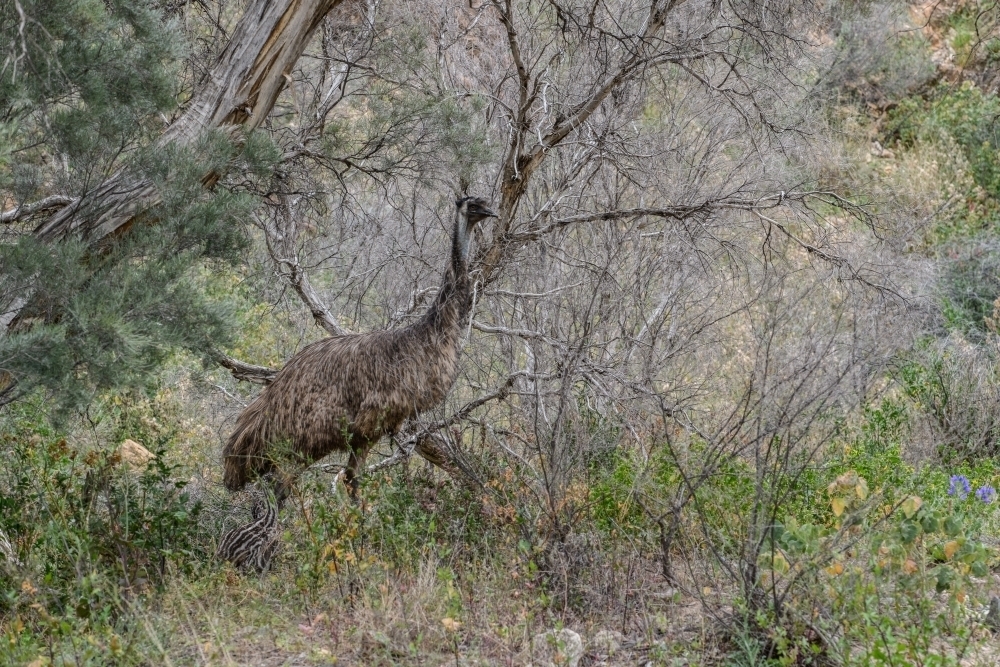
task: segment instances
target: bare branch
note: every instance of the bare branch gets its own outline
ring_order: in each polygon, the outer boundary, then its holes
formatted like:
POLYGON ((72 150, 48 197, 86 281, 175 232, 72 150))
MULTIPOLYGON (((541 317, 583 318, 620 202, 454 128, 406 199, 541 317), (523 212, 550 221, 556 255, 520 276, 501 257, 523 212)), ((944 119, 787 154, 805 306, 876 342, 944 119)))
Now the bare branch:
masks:
POLYGON ((12 223, 40 212, 75 204, 78 200, 78 198, 62 195, 51 195, 31 204, 21 205, 15 208, 0 214, 0 224, 8 224, 12 223))
POLYGON ((293 288, 310 310, 316 324, 333 336, 341 336, 351 333, 339 324, 329 310, 316 293, 311 284, 306 273, 302 268, 297 257, 277 259, 277 261, 288 269, 286 275, 293 288))
POLYGON ((524 370, 510 375, 500 386, 493 391, 467 403, 448 417, 423 425, 418 425, 418 429, 401 442, 397 442, 397 451, 390 457, 367 468, 367 472, 375 472, 408 461, 413 453, 417 453, 434 465, 443 469, 451 475, 470 481, 481 487, 482 482, 471 468, 438 431, 461 421, 478 408, 492 401, 506 399, 516 379, 532 375, 524 370))

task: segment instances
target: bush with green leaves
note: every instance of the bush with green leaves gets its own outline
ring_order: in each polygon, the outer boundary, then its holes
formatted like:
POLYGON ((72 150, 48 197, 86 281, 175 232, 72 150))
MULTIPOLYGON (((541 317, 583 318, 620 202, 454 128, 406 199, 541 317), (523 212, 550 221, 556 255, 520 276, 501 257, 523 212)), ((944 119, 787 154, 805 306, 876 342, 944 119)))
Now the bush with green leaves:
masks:
POLYGON ((0 572, 0 615, 9 631, 7 639, 12 653, 30 658, 46 653, 53 663, 105 664, 128 654, 133 632, 127 621, 131 602, 162 586, 173 572, 193 572, 209 559, 211 539, 200 529, 201 502, 188 494, 187 481, 178 478, 163 449, 141 470, 132 467, 113 449, 84 448, 70 444, 57 430, 52 429, 34 401, 22 401, 8 408, 1 423, 0 452, 5 464, 0 476, 0 526, 13 542, 21 563, 7 563, 0 572))
POLYGON ((1000 197, 1000 98, 967 82, 955 89, 943 85, 934 90, 928 98, 912 97, 904 100, 891 112, 886 130, 888 135, 907 147, 917 141, 936 141, 946 138, 952 139, 965 154, 976 182, 991 198, 1000 197))
POLYGON ((967 82, 956 88, 941 84, 925 97, 915 96, 904 99, 889 114, 883 129, 884 143, 905 149, 912 148, 918 143, 938 145, 946 152, 959 158, 971 180, 955 192, 946 187, 950 198, 936 215, 938 243, 996 228, 1000 218, 1000 98, 967 82))
POLYGON ((183 33, 161 6, 132 0, 26 0, 18 4, 19 20, 0 19, 0 35, 8 45, 0 81, 0 199, 5 211, 55 195, 74 204, 78 219, 106 214, 81 195, 114 173, 130 173, 156 190, 156 204, 138 212, 128 233, 97 246, 78 236, 53 242, 40 240, 32 230, 43 221, 44 206, 35 218, 6 220, 0 231, 0 330, 0 404, 42 387, 55 400, 54 408, 63 413, 86 408, 102 391, 137 388, 179 348, 203 354, 230 341, 235 328, 227 301, 207 296, 208 275, 241 264, 250 242, 246 221, 259 198, 248 193, 260 179, 271 177, 280 152, 262 133, 238 140, 223 132, 207 133, 183 148, 157 143, 165 119, 184 95, 183 57, 187 47, 183 33), (206 174, 237 174, 206 190, 206 174))
POLYGON ((940 341, 929 340, 916 347, 900 367, 897 375, 905 396, 914 410, 913 419, 927 424, 933 439, 935 458, 946 463, 986 460, 1000 453, 1000 446, 997 416, 1000 405, 1000 392, 997 388, 995 352, 989 346, 972 344, 954 335, 940 341))

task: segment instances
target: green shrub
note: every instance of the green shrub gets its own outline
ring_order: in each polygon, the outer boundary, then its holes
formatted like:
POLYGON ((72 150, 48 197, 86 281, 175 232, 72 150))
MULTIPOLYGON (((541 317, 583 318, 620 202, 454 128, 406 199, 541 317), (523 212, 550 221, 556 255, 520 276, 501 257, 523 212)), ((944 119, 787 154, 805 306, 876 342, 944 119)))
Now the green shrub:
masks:
POLYGON ((866 406, 863 413, 863 422, 860 434, 844 448, 842 455, 831 464, 828 481, 850 470, 855 470, 867 483, 875 493, 882 494, 887 503, 895 503, 899 495, 909 493, 909 480, 912 470, 903 460, 902 440, 907 418, 904 406, 899 401, 886 399, 877 406, 866 406))
POLYGON ((634 498, 638 473, 638 466, 631 451, 623 449, 614 449, 591 461, 589 468, 590 482, 590 499, 593 519, 601 530, 610 535, 617 531, 634 534, 642 530, 645 524, 642 509, 634 498))
POLYGON ((973 84, 967 82, 955 90, 941 85, 927 99, 912 97, 902 100, 897 108, 890 112, 885 134, 905 146, 911 146, 918 141, 939 141, 946 136, 953 139, 966 156, 977 184, 992 198, 1000 197, 1000 98, 993 94, 985 93, 973 84))
POLYGON ((22 565, 9 565, 0 572, 0 616, 16 630, 9 641, 30 659, 44 647, 53 663, 105 664, 128 655, 130 631, 125 619, 132 601, 163 585, 171 572, 192 572, 209 557, 205 536, 200 529, 201 502, 192 499, 161 448, 143 471, 131 469, 114 450, 88 449, 71 444, 48 424, 42 412, 45 404, 23 401, 9 407, 0 424, 0 453, 5 463, 0 476, 0 525, 16 546, 22 565))

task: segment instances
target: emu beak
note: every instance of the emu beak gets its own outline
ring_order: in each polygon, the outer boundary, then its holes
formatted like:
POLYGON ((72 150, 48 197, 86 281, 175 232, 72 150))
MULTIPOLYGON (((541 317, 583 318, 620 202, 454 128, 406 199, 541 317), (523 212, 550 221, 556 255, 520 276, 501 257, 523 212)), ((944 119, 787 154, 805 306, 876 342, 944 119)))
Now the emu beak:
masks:
POLYGON ((492 217, 498 217, 494 211, 481 204, 477 204, 470 207, 469 212, 470 223, 474 225, 480 221, 492 217))

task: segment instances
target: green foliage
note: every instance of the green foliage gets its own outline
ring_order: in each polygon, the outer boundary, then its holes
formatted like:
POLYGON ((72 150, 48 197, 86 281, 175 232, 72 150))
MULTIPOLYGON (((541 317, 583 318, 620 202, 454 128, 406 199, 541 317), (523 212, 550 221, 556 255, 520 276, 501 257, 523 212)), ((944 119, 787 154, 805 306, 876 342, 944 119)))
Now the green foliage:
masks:
POLYGON ((990 93, 985 93, 971 83, 966 83, 956 89, 939 86, 927 100, 915 97, 904 100, 891 113, 887 129, 890 136, 895 136, 905 147, 919 140, 932 141, 950 136, 965 153, 977 183, 992 197, 1000 197, 1000 105, 1000 98, 990 93))
POLYGON ((965 193, 967 214, 985 224, 996 224, 998 216, 997 198, 1000 198, 1000 98, 993 94, 984 92, 971 83, 966 83, 956 89, 942 86, 934 90, 928 99, 913 97, 904 100, 890 113, 885 134, 905 147, 913 146, 917 141, 953 144, 964 154, 976 184, 983 191, 965 193))
POLYGON ((8 289, 31 296, 21 318, 29 325, 0 341, 2 367, 20 381, 23 392, 43 386, 55 400, 59 412, 85 407, 98 393, 108 390, 139 387, 178 347, 203 354, 208 348, 227 344, 234 328, 227 301, 210 298, 204 286, 214 278, 196 270, 203 266, 235 264, 248 242, 242 222, 254 205, 250 196, 225 190, 207 192, 202 185, 203 175, 226 164, 251 174, 266 172, 274 150, 251 141, 246 150, 236 151, 231 142, 218 135, 210 135, 193 148, 164 150, 144 154, 141 166, 161 191, 163 203, 150 213, 157 223, 142 225, 97 257, 84 244, 72 241, 47 246, 24 236, 15 244, 0 247, 0 262, 9 280, 8 289))
MULTIPOLYGON (((742 457, 725 456, 710 465, 697 463, 707 454, 703 441, 695 440, 687 453, 693 459, 686 462, 689 470, 698 470, 701 464, 710 472, 702 478, 691 480, 695 488, 693 497, 688 499, 686 505, 686 516, 710 526, 714 536, 729 553, 738 553, 747 530, 746 519, 752 512, 756 497, 755 487, 756 479, 752 466, 742 457)), ((682 481, 680 470, 667 448, 660 448, 652 459, 652 487, 645 490, 655 498, 661 498, 668 508, 676 498, 685 499, 688 492, 682 481)))
POLYGON ((966 602, 978 592, 973 578, 987 575, 992 554, 978 539, 981 523, 974 518, 986 506, 975 499, 923 502, 919 496, 912 496, 900 504, 898 509, 884 522, 870 525, 871 535, 854 564, 836 563, 826 569, 826 582, 834 616, 844 633, 844 651, 852 657, 851 664, 868 665, 912 664, 958 664, 957 659, 939 651, 936 643, 941 636, 948 636, 951 643, 960 646, 968 642, 971 635, 966 602), (861 654, 853 655, 850 646, 862 647, 861 654))
POLYGON ((0 126, 14 131, 0 135, 12 143, 0 144, 0 167, 0 190, 11 187, 20 202, 33 196, 48 176, 49 161, 62 160, 66 168, 62 176, 83 184, 106 176, 126 151, 146 141, 163 126, 158 116, 175 106, 175 65, 183 39, 177 30, 149 3, 126 0, 27 0, 20 3, 25 17, 23 28, 11 9, 0 23, 0 42, 11 45, 14 58, 8 61, 0 78, 0 126), (16 164, 10 164, 12 151, 19 150, 16 164))
MULTIPOLYGON (((49 245, 37 242, 26 227, 0 246, 0 308, 21 311, 10 335, 0 340, 0 376, 16 379, 21 395, 42 387, 52 399, 58 416, 87 407, 101 391, 140 388, 177 348, 203 354, 208 348, 229 343, 233 324, 227 300, 207 296, 206 283, 213 279, 201 271, 238 263, 249 244, 245 222, 258 200, 240 187, 271 176, 280 151, 261 134, 238 144, 223 133, 209 133, 187 148, 154 145, 154 139, 162 132, 164 113, 173 109, 181 84, 178 63, 184 48, 183 35, 155 4, 125 0, 30 0, 19 4, 25 20, 0 20, 0 33, 11 47, 0 82, 0 196, 21 204, 49 194, 78 195, 118 172, 151 182, 161 203, 139 214, 128 233, 97 248, 73 238, 49 245), (240 173, 241 184, 205 190, 206 173, 240 173)), ((103 213, 84 202, 76 215, 94 217, 103 213)))
POLYGON ((296 571, 296 583, 303 594, 312 595, 332 578, 341 586, 348 584, 371 570, 410 571, 426 557, 449 558, 467 549, 470 554, 483 553, 484 544, 493 538, 492 532, 483 524, 481 506, 463 489, 450 486, 439 487, 425 479, 413 479, 397 472, 367 480, 362 491, 366 506, 364 510, 348 498, 345 489, 330 489, 329 477, 313 478, 298 486, 303 498, 325 496, 324 501, 297 506, 293 498, 289 520, 294 524, 285 537, 296 571), (332 490, 336 495, 329 499, 332 490))
MULTIPOLYGON (((996 228, 1000 217, 1000 99, 994 94, 985 92, 968 82, 956 88, 941 84, 923 96, 912 96, 901 100, 897 107, 890 110, 883 127, 883 143, 895 146, 897 152, 911 150, 939 170, 943 181, 936 185, 938 204, 927 239, 930 251, 947 257, 966 252, 960 250, 956 253, 953 243, 996 228)), ((963 315, 960 304, 957 314, 963 315)))
MULTIPOLYGON (((201 504, 191 498, 161 449, 143 471, 132 470, 113 452, 75 447, 48 425, 35 401, 23 401, 9 407, 1 422, 0 454, 6 462, 0 478, 0 526, 12 539, 24 565, 7 564, 0 572, 0 617, 5 618, 10 651, 29 660, 42 651, 56 664, 106 664, 129 656, 132 632, 126 620, 131 602, 162 585, 170 572, 188 571, 208 557, 199 527, 201 504)), ((126 405, 105 416, 119 422, 126 415, 135 418, 126 405)))
POLYGON ((780 663, 801 660, 815 647, 802 640, 801 618, 810 618, 809 606, 821 604, 829 616, 811 621, 828 624, 829 636, 838 635, 837 644, 826 648, 851 665, 930 664, 958 664, 935 645, 946 635, 954 646, 968 642, 971 635, 967 603, 982 604, 976 580, 987 576, 995 555, 980 539, 987 531, 987 520, 995 514, 995 506, 974 495, 949 494, 949 484, 938 476, 911 475, 907 485, 926 491, 925 498, 915 495, 902 497, 894 504, 886 504, 882 495, 867 503, 867 482, 853 470, 841 475, 829 488, 828 525, 800 524, 796 522, 775 526, 760 557, 761 583, 767 590, 790 582, 795 591, 781 610, 782 623, 758 618, 759 627, 766 628, 780 663), (930 656, 928 664, 919 661, 930 656))
POLYGON ((634 535, 645 527, 642 509, 634 499, 638 469, 637 462, 632 459, 633 453, 627 450, 615 448, 591 461, 589 471, 590 501, 592 505, 592 516, 598 527, 609 534, 613 534, 616 529, 634 535))
MULTIPOLYGON (((849 665, 959 664, 956 656, 971 640, 976 623, 971 612, 986 602, 981 583, 998 557, 983 539, 995 531, 999 515, 994 488, 998 478, 998 463, 987 459, 949 471, 931 464, 917 469, 905 462, 903 452, 910 412, 906 394, 866 407, 856 436, 833 447, 816 474, 800 476, 798 488, 779 505, 784 519, 769 528, 757 561, 760 588, 767 600, 778 600, 773 604, 747 606, 743 614, 749 625, 732 636, 735 665, 751 655, 765 656, 775 664, 806 664, 831 659, 849 665), (825 628, 825 637, 837 639, 821 650, 813 641, 817 628, 825 628)), ((911 391, 925 379, 925 369, 906 365, 901 373, 911 391)))
POLYGON ((872 492, 882 495, 886 503, 894 504, 900 495, 910 492, 908 484, 913 471, 904 461, 902 453, 902 440, 905 430, 907 417, 904 406, 897 400, 886 399, 876 406, 866 406, 863 413, 863 422, 860 433, 853 441, 844 448, 842 454, 836 457, 829 468, 831 477, 839 476, 852 469, 871 486, 872 492))

